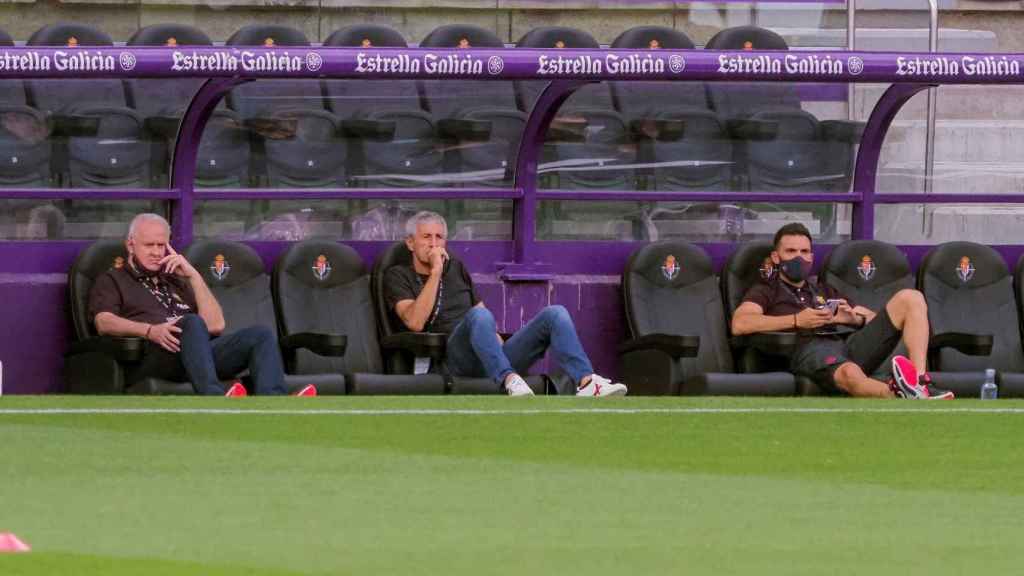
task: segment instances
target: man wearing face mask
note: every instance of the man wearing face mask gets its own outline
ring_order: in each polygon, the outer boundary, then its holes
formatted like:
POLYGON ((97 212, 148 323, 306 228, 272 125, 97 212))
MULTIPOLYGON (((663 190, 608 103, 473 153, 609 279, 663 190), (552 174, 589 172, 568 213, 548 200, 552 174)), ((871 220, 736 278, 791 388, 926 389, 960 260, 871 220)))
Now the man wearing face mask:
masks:
MULTIPOLYGON (((286 392, 281 358, 273 333, 264 326, 252 326, 221 335, 225 328, 225 320, 219 305, 198 271, 170 246, 170 229, 166 219, 156 214, 141 214, 132 219, 125 244, 128 254, 128 261, 114 267, 97 278, 89 294, 89 313, 100 335, 146 338, 146 349, 142 362, 127 369, 126 382, 132 383, 148 377, 191 382, 197 393, 208 395, 246 396, 246 389, 238 381, 226 389, 219 379, 231 378, 244 370, 249 370, 257 394, 282 394, 286 392)), ((307 385, 297 395, 316 396, 316 388, 307 385)))
POLYGON ((878 313, 855 304, 832 288, 810 277, 813 264, 812 239, 806 227, 798 222, 781 227, 775 235, 771 259, 779 273, 773 275, 769 281, 752 286, 733 315, 732 332, 736 335, 764 332, 797 331, 800 337, 790 359, 792 372, 813 379, 823 390, 863 397, 896 397, 926 399, 952 399, 953 393, 932 387, 926 369, 929 330, 926 301, 918 291, 910 289, 899 290, 878 313), (910 357, 895 356, 892 363, 893 376, 888 383, 869 377, 892 352, 902 339, 910 357), (830 333, 836 324, 850 326, 859 330, 845 339, 830 333), (834 310, 826 304, 830 301, 837 303, 834 310))

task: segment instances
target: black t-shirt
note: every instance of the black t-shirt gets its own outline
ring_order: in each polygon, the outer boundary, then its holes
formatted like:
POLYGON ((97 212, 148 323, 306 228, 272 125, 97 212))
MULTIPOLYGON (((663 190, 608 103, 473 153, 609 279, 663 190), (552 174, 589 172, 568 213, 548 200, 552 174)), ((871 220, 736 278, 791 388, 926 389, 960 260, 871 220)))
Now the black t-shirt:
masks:
MULTIPOLYGON (((447 272, 443 276, 439 287, 440 299, 440 308, 435 319, 424 331, 446 333, 450 333, 470 309, 480 301, 473 288, 471 277, 463 264, 455 258, 451 258, 447 272)), ((398 326, 404 326, 395 309, 397 303, 404 300, 416 300, 430 276, 417 274, 411 264, 390 267, 385 273, 385 297, 388 308, 398 326)))
POLYGON ((119 267, 112 268, 97 278, 89 292, 89 317, 92 321, 100 312, 110 312, 122 318, 129 320, 153 324, 165 323, 171 317, 197 312, 198 308, 193 291, 187 281, 171 274, 161 274, 153 278, 148 278, 136 272, 127 264, 123 264, 119 267))
POLYGON ((760 282, 751 287, 744 296, 743 301, 756 303, 761 306, 764 314, 768 316, 784 316, 798 313, 807 308, 820 308, 825 306, 825 301, 829 299, 846 299, 851 307, 856 306, 853 302, 837 291, 826 284, 817 282, 817 277, 805 282, 803 286, 798 288, 786 283, 777 277, 769 282, 760 282))

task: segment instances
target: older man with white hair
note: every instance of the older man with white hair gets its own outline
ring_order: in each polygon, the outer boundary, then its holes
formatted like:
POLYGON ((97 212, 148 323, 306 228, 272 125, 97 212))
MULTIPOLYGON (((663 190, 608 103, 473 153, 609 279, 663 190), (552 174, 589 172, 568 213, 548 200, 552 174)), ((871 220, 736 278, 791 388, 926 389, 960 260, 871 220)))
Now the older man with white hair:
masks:
MULTIPOLYGON (((246 396, 246 388, 237 381, 226 389, 220 382, 246 370, 250 371, 256 394, 286 394, 281 357, 274 335, 267 327, 253 326, 221 335, 226 328, 222 310, 198 271, 170 245, 170 227, 164 218, 156 214, 138 214, 131 222, 125 244, 129 257, 123 265, 114 267, 97 278, 90 292, 89 313, 99 334, 126 337, 139 337, 147 340, 145 355, 139 365, 131 367, 126 375, 129 383, 148 377, 191 382, 197 393, 208 395, 246 396)), ((298 395, 316 396, 316 388, 307 385, 298 395)))
POLYGON ((414 332, 429 331, 449 334, 446 347, 448 370, 455 376, 490 377, 511 396, 524 396, 534 394, 521 375, 550 349, 556 362, 575 381, 578 396, 619 396, 627 394, 627 387, 596 374, 579 341, 572 319, 563 306, 548 306, 505 342, 497 332, 494 317, 475 294, 470 275, 461 262, 449 256, 446 250, 447 225, 443 217, 434 212, 424 211, 413 216, 406 224, 406 244, 412 255, 412 266, 393 266, 384 273, 387 305, 409 330, 414 332))

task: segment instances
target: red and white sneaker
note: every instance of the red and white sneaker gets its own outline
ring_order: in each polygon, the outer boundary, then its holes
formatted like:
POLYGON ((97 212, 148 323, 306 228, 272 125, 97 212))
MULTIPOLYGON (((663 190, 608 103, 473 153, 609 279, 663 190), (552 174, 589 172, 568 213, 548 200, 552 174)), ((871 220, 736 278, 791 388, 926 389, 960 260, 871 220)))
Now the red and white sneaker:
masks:
POLYGON ((228 389, 224 395, 226 397, 244 397, 248 395, 248 394, 244 386, 239 382, 235 381, 228 389))
POLYGON ((614 396, 623 396, 627 394, 627 388, 624 384, 611 382, 610 380, 594 373, 590 378, 586 385, 577 389, 576 396, 593 396, 597 397, 614 396))
POLYGON ((955 399, 955 394, 951 391, 938 388, 933 385, 929 374, 926 373, 919 377, 919 382, 927 389, 929 394, 928 399, 933 400, 950 400, 955 399))
POLYGON ((924 399, 929 397, 929 392, 926 386, 919 382, 918 375, 915 365, 907 358, 898 354, 892 361, 892 372, 893 376, 889 383, 891 388, 896 395, 903 398, 916 399, 924 399))
POLYGON ((307 385, 293 394, 293 396, 300 397, 315 397, 319 394, 315 385, 309 384, 311 385, 307 385))

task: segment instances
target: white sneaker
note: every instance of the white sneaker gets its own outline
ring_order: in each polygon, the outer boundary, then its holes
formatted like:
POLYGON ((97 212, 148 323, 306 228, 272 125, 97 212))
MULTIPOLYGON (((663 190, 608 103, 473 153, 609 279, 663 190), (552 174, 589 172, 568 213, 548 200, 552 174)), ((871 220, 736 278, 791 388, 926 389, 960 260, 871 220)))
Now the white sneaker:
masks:
POLYGON ((577 396, 623 396, 627 394, 627 387, 621 383, 613 383, 608 379, 593 373, 586 386, 577 389, 577 396))
POLYGON ((506 379, 505 384, 506 391, 509 396, 531 396, 535 394, 522 377, 514 373, 506 379))

